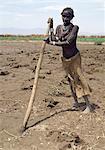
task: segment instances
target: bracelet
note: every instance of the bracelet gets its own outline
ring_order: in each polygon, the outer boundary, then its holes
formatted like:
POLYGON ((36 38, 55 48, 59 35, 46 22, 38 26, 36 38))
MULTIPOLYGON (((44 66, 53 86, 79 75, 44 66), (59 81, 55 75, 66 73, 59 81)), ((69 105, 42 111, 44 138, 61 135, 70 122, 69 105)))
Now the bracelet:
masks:
POLYGON ((55 45, 55 41, 53 41, 53 45, 55 45))

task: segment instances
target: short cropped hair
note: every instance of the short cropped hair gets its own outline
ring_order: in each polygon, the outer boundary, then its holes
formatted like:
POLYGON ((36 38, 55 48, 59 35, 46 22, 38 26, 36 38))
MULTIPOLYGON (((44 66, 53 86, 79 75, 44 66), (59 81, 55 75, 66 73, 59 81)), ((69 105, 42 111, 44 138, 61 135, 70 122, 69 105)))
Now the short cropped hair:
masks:
POLYGON ((74 15, 74 12, 72 8, 68 7, 66 7, 66 9, 65 7, 61 13, 62 16, 66 10, 67 12, 68 10, 68 15, 70 15, 73 19, 74 15))

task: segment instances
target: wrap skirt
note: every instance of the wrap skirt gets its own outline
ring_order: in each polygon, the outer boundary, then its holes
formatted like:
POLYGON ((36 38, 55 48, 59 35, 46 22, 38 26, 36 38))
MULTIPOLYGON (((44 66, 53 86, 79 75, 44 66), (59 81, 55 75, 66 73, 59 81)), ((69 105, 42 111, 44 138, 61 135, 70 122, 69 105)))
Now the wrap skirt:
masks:
POLYGON ((82 96, 89 95, 91 94, 91 90, 86 80, 81 67, 81 58, 80 53, 79 51, 76 55, 68 59, 67 59, 63 57, 61 57, 62 63, 65 71, 68 77, 69 77, 70 83, 72 87, 73 92, 76 94, 77 98, 81 98, 82 96))

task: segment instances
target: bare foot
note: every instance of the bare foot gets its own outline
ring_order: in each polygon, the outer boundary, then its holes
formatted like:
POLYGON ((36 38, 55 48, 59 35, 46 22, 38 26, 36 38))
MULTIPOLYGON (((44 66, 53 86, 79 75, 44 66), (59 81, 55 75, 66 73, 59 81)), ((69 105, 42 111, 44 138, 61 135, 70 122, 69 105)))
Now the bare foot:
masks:
POLYGON ((85 110, 82 112, 85 114, 89 114, 87 113, 93 112, 93 110, 91 106, 87 106, 85 110))
POLYGON ((72 110, 78 111, 80 108, 79 103, 74 103, 72 107, 72 110))

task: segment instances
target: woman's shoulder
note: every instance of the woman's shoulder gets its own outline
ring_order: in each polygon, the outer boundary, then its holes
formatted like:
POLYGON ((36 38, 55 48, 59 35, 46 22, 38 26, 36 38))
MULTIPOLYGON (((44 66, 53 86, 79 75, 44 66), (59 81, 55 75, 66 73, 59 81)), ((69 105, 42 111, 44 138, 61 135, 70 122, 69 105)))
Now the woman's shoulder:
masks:
POLYGON ((73 28, 78 29, 79 29, 79 26, 77 25, 73 25, 73 28))

